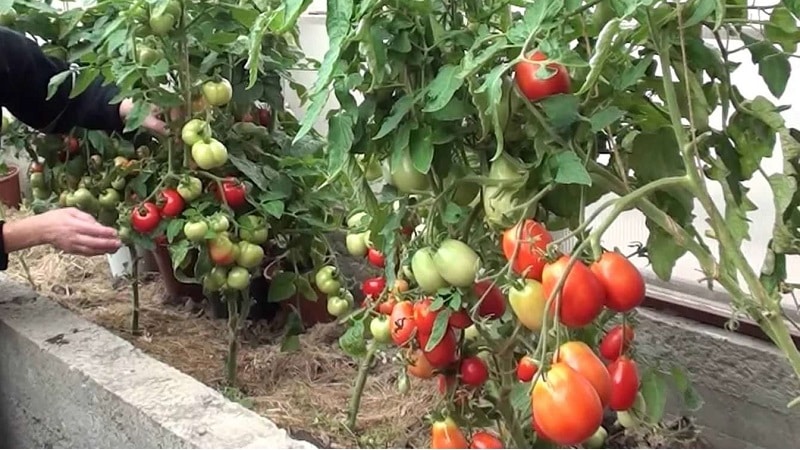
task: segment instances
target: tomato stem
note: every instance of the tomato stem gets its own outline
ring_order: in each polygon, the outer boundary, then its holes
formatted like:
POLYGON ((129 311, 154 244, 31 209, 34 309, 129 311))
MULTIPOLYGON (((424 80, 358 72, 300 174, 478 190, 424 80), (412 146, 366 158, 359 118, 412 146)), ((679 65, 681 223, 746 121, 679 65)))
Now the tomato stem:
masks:
POLYGON ((363 392, 369 372, 379 347, 373 340, 368 343, 367 353, 360 363, 355 385, 349 403, 347 417, 347 426, 350 431, 354 430, 355 428, 363 392))
POLYGON ((229 290, 224 293, 223 297, 226 301, 228 312, 228 353, 226 361, 226 381, 228 385, 232 387, 236 385, 238 368, 238 350, 239 344, 238 340, 239 318, 238 304, 239 296, 237 291, 229 290))
POLYGON ((138 253, 134 244, 128 247, 131 254, 132 266, 132 302, 131 325, 131 334, 136 336, 140 334, 139 325, 139 269, 138 253))

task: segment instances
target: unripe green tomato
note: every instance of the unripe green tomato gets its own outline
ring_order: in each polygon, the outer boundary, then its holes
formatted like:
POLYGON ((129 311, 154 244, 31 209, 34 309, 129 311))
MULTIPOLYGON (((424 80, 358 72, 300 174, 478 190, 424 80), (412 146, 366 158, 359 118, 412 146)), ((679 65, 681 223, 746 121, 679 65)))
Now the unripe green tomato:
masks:
POLYGON ((236 290, 244 290, 249 286, 250 282, 250 274, 248 270, 242 267, 236 266, 231 269, 228 273, 227 280, 227 284, 229 288, 236 290))
POLYGON ((173 30, 176 20, 175 16, 171 14, 166 13, 159 16, 151 16, 149 20, 149 26, 153 34, 157 36, 165 36, 173 30))
POLYGON ((404 369, 398 379, 398 392, 403 395, 407 395, 410 390, 410 380, 404 369))
POLYGON ((238 244, 239 250, 236 261, 239 266, 249 269, 255 268, 261 264, 265 254, 263 248, 259 246, 246 241, 243 241, 238 244))
POLYGON ((583 443, 584 447, 594 449, 604 448, 603 447, 608 436, 608 433, 604 427, 600 426, 594 434, 583 443))
POLYGON ((477 340, 480 335, 479 331, 474 323, 464 330, 464 337, 465 341, 469 342, 477 340))
POLYGON ((209 229, 208 224, 204 221, 191 221, 184 224, 183 230, 184 234, 189 241, 194 242, 199 242, 204 240, 207 233, 209 229))
POLYGON ((364 212, 358 212, 350 216, 347 220, 347 224, 348 228, 355 228, 361 225, 363 220, 369 216, 364 212))
POLYGON ((355 234, 348 234, 346 237, 346 246, 348 251, 352 256, 357 257, 364 257, 367 253, 368 249, 367 245, 365 241, 365 237, 363 233, 359 233, 355 234))

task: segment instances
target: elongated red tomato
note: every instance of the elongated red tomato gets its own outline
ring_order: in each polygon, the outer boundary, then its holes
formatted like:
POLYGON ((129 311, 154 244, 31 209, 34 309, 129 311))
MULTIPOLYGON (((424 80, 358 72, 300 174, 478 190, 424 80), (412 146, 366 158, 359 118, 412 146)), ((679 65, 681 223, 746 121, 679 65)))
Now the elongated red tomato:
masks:
POLYGON ((470 446, 471 449, 500 449, 504 448, 501 440, 495 435, 491 433, 484 431, 479 431, 472 434, 472 442, 470 446))
POLYGON ((390 316, 390 324, 391 336, 394 343, 399 346, 405 346, 412 338, 417 328, 414 319, 414 309, 413 304, 409 301, 403 301, 396 304, 395 305, 390 316))
POLYGON ((548 440, 560 445, 569 446, 580 444, 593 435, 602 422, 603 416, 603 408, 597 393, 592 384, 576 371, 563 363, 555 363, 535 384, 531 395, 533 419, 540 429, 543 436, 548 440))
POLYGON ((621 356, 615 361, 611 363, 608 367, 611 379, 611 392, 609 404, 610 409, 617 411, 625 411, 631 408, 634 404, 639 386, 639 377, 637 365, 634 361, 625 356, 621 356))
MULTIPOLYGON (((585 326, 592 322, 601 312, 605 302, 605 295, 604 288, 593 274, 582 261, 576 260, 566 277, 565 282, 561 290, 560 301, 557 296, 551 304, 550 313, 558 312, 559 321, 568 327, 577 328, 585 326)), ((553 263, 546 265, 543 272, 542 283, 545 299, 549 297, 555 290, 562 275, 568 272, 566 270, 571 256, 563 255, 553 263)))
POLYGON ((455 335, 451 329, 448 329, 441 340, 430 351, 426 351, 430 336, 420 334, 417 336, 421 347, 426 358, 433 367, 438 368, 442 368, 454 362, 457 358, 457 343, 455 335))
POLYGON ((499 287, 489 279, 485 279, 474 284, 473 289, 478 301, 480 301, 477 311, 481 317, 496 318, 502 317, 505 312, 506 306, 506 300, 499 287))
POLYGON ((604 289, 606 294, 605 304, 610 309, 617 312, 627 312, 640 305, 645 297, 645 284, 642 276, 638 269, 624 256, 617 252, 604 252, 600 259, 593 263, 590 268, 604 289))
POLYGON ((453 311, 449 317, 448 324, 453 328, 461 329, 465 329, 469 327, 473 323, 470 317, 468 312, 464 309, 460 309, 457 311, 453 311))
POLYGON ((594 354, 590 347, 581 341, 571 341, 563 344, 559 347, 553 358, 554 362, 560 362, 564 363, 584 377, 594 387, 603 406, 608 403, 611 393, 611 380, 607 369, 598 356, 594 354))
POLYGON ((465 437, 452 418, 447 417, 442 420, 434 422, 432 426, 431 449, 466 449, 470 446, 465 437))
POLYGON ((538 365, 534 359, 527 355, 520 358, 517 366, 516 373, 519 381, 524 382, 530 382, 533 378, 538 370, 538 365))
POLYGON ((546 261, 544 256, 547 245, 552 242, 552 237, 543 225, 530 219, 526 220, 505 231, 502 238, 502 249, 507 261, 511 261, 513 257, 512 267, 515 272, 530 279, 541 280, 546 261))
POLYGON ((603 338, 599 346, 599 352, 606 360, 613 361, 627 352, 634 337, 634 330, 627 324, 625 325, 617 325, 607 332, 603 338))

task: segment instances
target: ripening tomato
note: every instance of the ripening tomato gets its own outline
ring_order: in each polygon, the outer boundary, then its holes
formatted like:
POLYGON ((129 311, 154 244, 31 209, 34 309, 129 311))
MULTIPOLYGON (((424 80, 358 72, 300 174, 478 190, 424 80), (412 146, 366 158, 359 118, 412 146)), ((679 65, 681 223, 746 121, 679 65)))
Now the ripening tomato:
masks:
POLYGON ((414 376, 421 379, 431 379, 434 375, 434 369, 424 356, 423 352, 419 349, 412 350, 406 356, 408 360, 407 371, 414 376))
POLYGON ((552 237, 543 225, 531 219, 526 220, 505 231, 502 237, 502 249, 507 261, 511 261, 513 257, 512 267, 515 272, 528 278, 540 281, 542 277, 542 272, 546 264, 545 255, 546 248, 552 241, 552 237), (513 255, 516 249, 516 256, 513 255))
POLYGON ((536 382, 531 395, 533 419, 540 428, 546 439, 563 446, 570 446, 580 444, 594 434, 597 429, 601 424, 603 419, 603 408, 596 391, 590 382, 577 372, 564 363, 556 363, 536 382))
POLYGON ((459 428, 452 418, 447 417, 442 420, 434 422, 432 426, 432 430, 431 449, 467 449, 469 444, 459 428))
POLYGON ((607 332, 603 338, 599 346, 599 351, 602 356, 609 361, 613 361, 627 352, 634 337, 634 329, 627 325, 617 325, 607 332))
POLYGON ((645 298, 645 284, 642 276, 638 269, 624 256, 617 252, 604 252, 600 259, 590 265, 590 269, 603 287, 606 293, 605 304, 609 309, 618 312, 627 312, 640 305, 645 298))
POLYGON ((160 214, 157 206, 151 202, 146 202, 133 208, 131 215, 131 224, 133 229, 139 233, 146 234, 155 230, 160 222, 160 214))
POLYGON ((366 297, 378 298, 384 290, 386 286, 386 281, 385 277, 380 276, 367 279, 363 281, 361 286, 362 292, 366 297))
POLYGON ((429 351, 426 350, 430 337, 422 334, 418 335, 418 340, 426 358, 433 367, 440 368, 446 367, 457 359, 457 340, 453 331, 448 328, 440 341, 429 351))
POLYGON ((474 284, 473 289, 479 303, 477 311, 478 315, 482 317, 495 318, 501 318, 505 312, 506 305, 506 301, 499 287, 490 280, 486 279, 474 284))
POLYGON ((393 342, 399 346, 403 346, 407 344, 413 336, 417 328, 414 317, 414 305, 409 301, 402 301, 395 305, 390 316, 391 326, 391 334, 393 342))
POLYGON ((431 307, 434 301, 429 297, 424 298, 414 305, 414 318, 417 328, 417 333, 420 335, 425 335, 429 336, 432 332, 437 315, 438 317, 439 310, 432 310, 431 307))
POLYGON ((394 296, 390 294, 385 301, 382 302, 378 305, 377 310, 380 314, 391 315, 393 309, 397 302, 394 296))
POLYGON ((473 323, 470 317, 468 312, 464 309, 460 309, 457 311, 451 312, 448 322, 451 328, 461 329, 465 329, 469 327, 473 323))
POLYGON ((369 248, 367 255, 367 259, 369 263, 375 267, 380 268, 385 268, 385 259, 383 254, 379 251, 373 248, 369 248))
POLYGON ((639 387, 639 375, 636 363, 632 360, 625 356, 621 356, 615 361, 611 363, 608 367, 611 379, 611 390, 610 399, 608 404, 610 408, 615 411, 625 411, 633 407, 639 387))
MULTIPOLYGON (((605 294, 602 285, 582 261, 576 260, 569 272, 561 291, 560 300, 557 296, 551 304, 550 310, 551 314, 557 311, 560 322, 569 327, 578 328, 589 324, 598 316, 604 306, 605 294)), ((565 272, 570 260, 570 256, 564 254, 556 261, 545 266, 542 277, 542 285, 545 298, 549 298, 555 289, 560 279, 565 272)))
POLYGON ((599 398, 603 406, 607 405, 611 394, 611 380, 607 368, 589 346, 580 341, 571 341, 563 344, 558 348, 554 356, 553 361, 563 363, 577 372, 590 382, 597 392, 599 398))
POLYGON ((466 385, 476 387, 480 387, 485 383, 489 376, 488 369, 485 362, 480 358, 476 356, 472 356, 462 359, 460 367, 460 374, 462 382, 466 385))
POLYGON ((527 355, 520 358, 516 369, 517 377, 521 382, 530 382, 536 374, 538 370, 538 365, 536 360, 527 355))
POLYGON ((501 440, 495 435, 491 433, 484 431, 477 431, 472 436, 472 442, 470 446, 471 449, 500 449, 504 448, 501 440))
MULTIPOLYGON (((548 74, 544 77, 540 77, 538 73, 542 64, 528 61, 522 61, 515 66, 515 80, 520 89, 527 99, 534 102, 547 97, 558 94, 566 94, 570 92, 571 81, 569 74, 564 66, 556 63, 552 63, 547 65, 548 74)), ((528 55, 528 59, 532 61, 543 61, 548 58, 542 51, 536 51, 528 55)))

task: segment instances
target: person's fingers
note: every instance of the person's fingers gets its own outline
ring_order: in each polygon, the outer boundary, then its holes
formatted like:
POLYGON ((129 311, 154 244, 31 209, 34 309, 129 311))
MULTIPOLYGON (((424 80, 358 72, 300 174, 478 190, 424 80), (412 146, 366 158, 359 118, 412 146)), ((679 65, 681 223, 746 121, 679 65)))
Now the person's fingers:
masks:
POLYGON ((105 226, 96 221, 93 217, 89 216, 86 218, 77 218, 73 225, 76 234, 108 239, 117 239, 118 235, 117 231, 113 228, 105 226))
POLYGON ((158 134, 162 135, 167 135, 166 123, 164 121, 157 119, 155 115, 149 115, 142 124, 143 127, 158 134))
POLYGON ((84 251, 88 251, 95 255, 114 252, 121 246, 121 243, 118 239, 102 238, 86 235, 78 235, 73 238, 72 243, 75 248, 81 249, 84 251))

